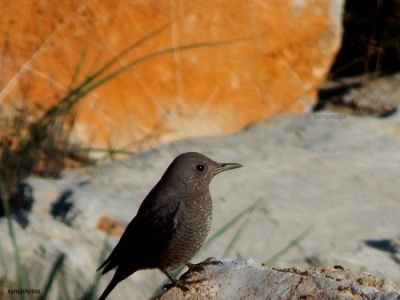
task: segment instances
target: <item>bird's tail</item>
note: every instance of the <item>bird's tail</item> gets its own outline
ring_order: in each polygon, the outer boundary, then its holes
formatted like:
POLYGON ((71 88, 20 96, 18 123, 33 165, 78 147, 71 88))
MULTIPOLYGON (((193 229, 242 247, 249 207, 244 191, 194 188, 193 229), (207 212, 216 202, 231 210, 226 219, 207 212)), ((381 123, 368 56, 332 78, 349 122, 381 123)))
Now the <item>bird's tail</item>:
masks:
POLYGON ((107 258, 98 268, 96 271, 97 272, 104 267, 104 266, 110 262, 110 258, 107 258))
POLYGON ((138 269, 134 269, 131 271, 127 271, 127 270, 120 267, 119 266, 114 274, 112 279, 103 292, 99 298, 99 300, 105 300, 107 297, 119 282, 125 279, 130 275, 134 273, 138 269))
POLYGON ((116 276, 117 272, 113 277, 109 284, 108 284, 106 288, 101 295, 98 300, 105 300, 107 297, 115 287, 121 280, 116 276))
POLYGON ((108 272, 116 267, 117 267, 117 263, 113 260, 112 259, 111 255, 110 257, 105 260, 98 268, 96 271, 97 272, 103 268, 101 274, 104 274, 108 272))

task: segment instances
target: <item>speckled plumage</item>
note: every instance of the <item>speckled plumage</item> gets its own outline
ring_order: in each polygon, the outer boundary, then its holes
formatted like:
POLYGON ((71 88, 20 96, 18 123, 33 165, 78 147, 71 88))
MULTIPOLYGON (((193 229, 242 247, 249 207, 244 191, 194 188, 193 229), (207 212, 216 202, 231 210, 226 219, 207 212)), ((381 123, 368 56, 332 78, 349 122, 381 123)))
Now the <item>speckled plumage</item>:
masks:
POLYGON ((105 299, 114 287, 122 280, 141 269, 157 268, 161 270, 171 278, 168 274, 182 264, 187 262, 198 252, 205 240, 211 227, 212 211, 212 201, 209 189, 209 184, 214 176, 223 171, 239 167, 242 165, 231 163, 218 163, 199 153, 191 152, 179 155, 170 165, 160 180, 143 201, 136 215, 128 225, 120 240, 112 252, 99 268, 103 268, 102 275, 116 267, 116 271, 111 281, 99 299, 105 299))
POLYGON ((200 195, 195 197, 196 201, 185 201, 177 216, 178 222, 178 226, 175 231, 175 233, 168 242, 166 248, 160 256, 159 267, 168 271, 172 271, 178 267, 183 263, 188 261, 196 254, 203 244, 210 230, 212 217, 212 200, 209 191, 205 191, 200 195))

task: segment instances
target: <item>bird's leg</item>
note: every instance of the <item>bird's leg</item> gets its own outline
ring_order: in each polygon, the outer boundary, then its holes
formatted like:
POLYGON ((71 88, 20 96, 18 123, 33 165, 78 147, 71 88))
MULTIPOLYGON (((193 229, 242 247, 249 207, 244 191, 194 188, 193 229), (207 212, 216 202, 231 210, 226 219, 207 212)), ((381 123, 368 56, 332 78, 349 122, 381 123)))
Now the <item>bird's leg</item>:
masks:
POLYGON ((185 292, 189 291, 189 288, 185 285, 188 285, 202 282, 203 280, 204 279, 189 281, 182 279, 178 279, 178 280, 174 278, 166 271, 161 269, 162 272, 170 279, 172 283, 164 285, 163 288, 165 290, 170 288, 175 287, 182 289, 185 292))
MULTIPOLYGON (((185 262, 185 264, 188 268, 188 269, 185 273, 181 275, 180 280, 186 281, 187 283, 186 278, 190 277, 193 272, 203 272, 206 266, 211 265, 220 265, 224 264, 222 262, 217 260, 213 257, 210 257, 205 260, 199 263, 195 264, 189 262, 185 262)), ((201 279, 203 280, 196 280, 196 283, 204 281, 206 279, 201 279)), ((194 282, 192 281, 191 281, 189 282, 194 282)))
POLYGON ((204 261, 197 264, 193 264, 189 262, 185 262, 185 264, 188 268, 188 270, 186 273, 202 271, 204 271, 204 267, 208 265, 220 265, 224 264, 220 261, 219 261, 212 257, 210 257, 205 260, 204 261))
POLYGON ((163 288, 165 290, 166 290, 172 287, 177 287, 183 290, 184 291, 188 291, 189 289, 185 286, 178 280, 174 278, 166 271, 161 269, 161 271, 170 279, 172 283, 164 285, 163 288))

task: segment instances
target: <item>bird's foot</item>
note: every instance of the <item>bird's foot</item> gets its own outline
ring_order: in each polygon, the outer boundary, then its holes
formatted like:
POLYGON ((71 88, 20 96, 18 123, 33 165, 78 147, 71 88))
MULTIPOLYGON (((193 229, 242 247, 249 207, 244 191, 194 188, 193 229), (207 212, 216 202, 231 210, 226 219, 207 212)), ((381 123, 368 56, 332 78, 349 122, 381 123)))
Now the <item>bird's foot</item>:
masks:
POLYGON ((187 273, 196 272, 200 272, 204 271, 204 267, 210 265, 220 265, 224 264, 220 261, 219 261, 212 257, 205 259, 204 261, 197 264, 194 264, 187 262, 184 264, 188 267, 188 271, 184 273, 186 274, 187 273))
POLYGON ((180 279, 178 280, 172 280, 174 281, 170 283, 163 286, 163 290, 167 290, 171 288, 176 287, 180 289, 185 292, 188 292, 190 289, 186 286, 193 284, 200 283, 205 280, 203 279, 189 281, 180 279))
POLYGON ((202 272, 207 265, 222 265, 223 263, 219 261, 212 257, 211 257, 197 264, 193 264, 185 261, 185 264, 189 269, 177 279, 173 278, 167 271, 161 270, 172 282, 163 286, 163 290, 166 290, 175 287, 179 288, 185 292, 189 291, 188 285, 195 284, 203 282, 207 278, 193 280, 189 280, 193 272, 202 272))
POLYGON ((185 292, 189 291, 188 285, 193 284, 199 283, 203 281, 204 281, 204 279, 196 280, 187 280, 183 275, 178 279, 176 279, 169 274, 168 271, 161 269, 161 270, 171 281, 171 283, 163 286, 163 290, 165 290, 169 289, 173 287, 176 287, 180 289, 185 292))

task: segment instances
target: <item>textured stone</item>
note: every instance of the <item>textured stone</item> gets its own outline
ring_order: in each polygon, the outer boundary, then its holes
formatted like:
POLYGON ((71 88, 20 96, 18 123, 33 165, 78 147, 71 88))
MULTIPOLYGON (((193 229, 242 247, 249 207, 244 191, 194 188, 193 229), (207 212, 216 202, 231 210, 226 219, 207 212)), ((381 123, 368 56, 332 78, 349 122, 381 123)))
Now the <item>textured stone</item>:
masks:
POLYGON ((1 67, 4 71, 0 87, 0 104, 6 100, 13 105, 21 99, 28 99, 32 107, 34 103, 47 108, 63 95, 64 96, 79 65, 80 71, 74 84, 83 80, 129 45, 166 23, 171 22, 165 30, 118 60, 112 70, 127 64, 133 60, 162 49, 198 43, 248 38, 240 42, 179 52, 156 57, 132 68, 99 88, 78 103, 76 110, 77 114, 73 138, 87 145, 118 149, 141 149, 155 143, 184 137, 232 132, 263 118, 279 114, 308 111, 315 100, 316 87, 323 81, 340 44, 342 7, 343 0, 271 1, 222 0, 218 1, 131 1, 125 0, 117 2, 72 0, 67 2, 37 1, 13 2, 2 0, 0 4, 1 32, 7 32, 0 41, 0 49, 5 49, 1 67))
MULTIPOLYGON (((210 187, 214 202, 211 235, 257 201, 258 205, 250 215, 242 217, 238 223, 208 246, 192 262, 198 262, 210 256, 220 259, 238 231, 242 232, 227 257, 250 257, 260 263, 264 262, 277 267, 342 266, 355 272, 364 271, 400 283, 399 254, 395 245, 399 235, 400 206, 398 177, 400 179, 400 113, 384 119, 359 118, 327 112, 322 114, 278 117, 257 124, 237 134, 232 135, 184 140, 159 146, 125 159, 78 170, 66 171, 60 180, 29 179, 35 201, 29 219, 29 224, 24 230, 14 221, 18 244, 21 250, 21 259, 28 272, 32 288, 41 288, 58 256, 62 253, 66 256, 62 274, 57 274, 51 294, 53 300, 60 292, 64 299, 79 299, 95 279, 95 271, 101 261, 101 251, 107 235, 97 225, 105 217, 119 222, 124 227, 136 213, 138 206, 175 156, 185 151, 198 151, 221 161, 236 161, 244 166, 233 177, 227 176, 216 177, 210 187), (64 213, 53 215, 51 208, 66 196, 73 207, 64 213), (391 252, 373 246, 370 241, 391 240, 391 252), (274 259, 275 255, 295 240, 298 244, 274 259)), ((138 272, 120 284, 109 299, 148 299, 165 280, 165 276, 158 270, 138 272)), ((0 279, 6 272, 10 281, 15 281, 15 262, 6 222, 2 217, 0 226, 0 279)), ((118 235, 106 239, 108 252, 118 240, 118 235)), ((100 289, 104 288, 111 277, 106 277, 100 281, 100 289)))
POLYGON ((177 288, 171 288, 154 299, 159 300, 165 300, 230 299, 234 300, 239 299, 255 300, 268 299, 334 299, 338 300, 365 299, 395 300, 400 299, 400 287, 389 280, 365 273, 355 273, 340 266, 321 268, 273 268, 262 266, 251 260, 238 260, 234 261, 224 261, 223 265, 215 266, 208 266, 201 272, 184 273, 183 277, 188 280, 204 280, 199 283, 187 285, 188 291, 184 292, 177 288))

